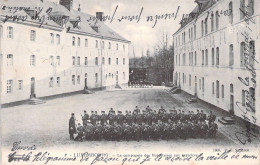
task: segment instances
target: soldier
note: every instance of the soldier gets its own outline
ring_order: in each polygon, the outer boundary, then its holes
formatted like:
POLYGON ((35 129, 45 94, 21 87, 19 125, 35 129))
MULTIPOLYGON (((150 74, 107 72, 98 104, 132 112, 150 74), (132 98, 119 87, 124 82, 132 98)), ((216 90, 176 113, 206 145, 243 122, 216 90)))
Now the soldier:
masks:
POLYGON ((136 123, 140 125, 142 124, 142 114, 138 113, 137 112, 136 119, 136 123))
POLYGON ((197 112, 196 117, 198 120, 199 121, 201 122, 201 114, 199 110, 197 108, 197 112))
POLYGON ((111 134, 112 130, 111 125, 105 122, 104 125, 104 136, 105 140, 111 140, 111 134))
POLYGON ((133 112, 134 113, 140 113, 140 108, 139 110, 138 106, 136 106, 133 112))
POLYGON ((128 125, 131 125, 133 121, 132 122, 132 117, 131 112, 129 115, 128 111, 126 111, 125 120, 127 124, 128 122, 128 125))
POLYGON ((174 138, 173 139, 177 138, 177 127, 176 122, 173 122, 171 126, 170 134, 170 138, 174 138))
POLYGON ((186 125, 187 129, 186 130, 186 134, 187 138, 191 138, 193 135, 193 133, 192 124, 190 120, 188 120, 186 125))
POLYGON ((152 125, 152 113, 150 113, 154 111, 150 111, 149 113, 146 113, 146 124, 151 125, 152 125))
POLYGON ((115 121, 116 121, 116 118, 115 111, 111 111, 108 117, 109 123, 112 127, 113 126, 115 121))
POLYGON ((97 122, 97 125, 95 127, 95 139, 93 140, 98 140, 98 141, 102 139, 103 132, 103 128, 101 124, 99 123, 101 122, 97 122))
POLYGON ((204 114, 203 110, 201 110, 201 120, 204 121, 208 118, 207 117, 205 113, 204 114))
POLYGON ((191 112, 191 122, 193 123, 197 123, 198 122, 197 115, 196 116, 192 110, 191 112))
POLYGON ((157 113, 155 109, 154 112, 152 115, 152 121, 155 123, 157 123, 159 119, 159 115, 157 113))
POLYGON ((90 121, 92 125, 96 125, 96 120, 95 116, 94 111, 91 111, 90 121))
POLYGON ((178 122, 181 118, 181 109, 179 109, 179 112, 178 112, 176 117, 177 121, 178 122))
POLYGON ((177 122, 176 128, 176 132, 177 132, 176 136, 177 138, 181 138, 182 136, 182 124, 180 120, 177 122))
POLYGON ((113 140, 120 141, 121 137, 121 132, 122 134, 121 126, 117 123, 116 119, 114 123, 114 127, 113 134, 114 132, 113 138, 114 136, 113 140))
POLYGON ((111 115, 109 114, 114 112, 113 108, 110 108, 108 115, 111 115))
POLYGON ((135 123, 133 125, 133 129, 134 139, 138 141, 139 142, 141 138, 141 128, 139 124, 135 123))
POLYGON ((201 134, 203 138, 207 138, 208 130, 208 126, 205 121, 206 120, 203 120, 201 126, 201 134))
POLYGON ((169 118, 168 123, 166 122, 164 123, 163 128, 163 138, 168 141, 170 138, 171 133, 170 135, 171 131, 171 121, 169 118))
POLYGON ((85 128, 86 135, 85 136, 86 140, 93 140, 95 133, 95 129, 93 125, 91 124, 93 123, 88 122, 86 127, 85 128))
POLYGON ((149 125, 148 125, 144 122, 143 122, 141 127, 142 131, 142 137, 144 140, 148 140, 149 142, 150 136, 150 129, 149 125))
POLYGON ((209 132, 208 130, 209 134, 209 137, 211 137, 215 138, 216 137, 217 129, 218 131, 218 126, 215 122, 214 124, 214 121, 213 121, 209 123, 209 132))
POLYGON ((83 141, 84 137, 85 138, 84 134, 85 136, 84 128, 79 122, 78 125, 77 130, 78 134, 75 139, 75 141, 83 141))
POLYGON ((187 129, 188 131, 188 127, 186 123, 187 122, 183 122, 181 125, 181 138, 185 140, 187 139, 187 133, 188 135, 187 129))
POLYGON ((69 128, 70 140, 74 140, 74 134, 76 134, 76 129, 75 120, 74 113, 72 113, 69 121, 69 128))
POLYGON ((168 113, 164 112, 163 111, 162 116, 161 118, 162 122, 167 123, 170 117, 170 115, 168 113))
POLYGON ((87 123, 87 120, 89 120, 89 116, 86 111, 85 109, 84 111, 84 116, 81 115, 83 123, 84 128, 85 127, 87 123))
POLYGON ((101 115, 98 115, 97 111, 95 111, 95 115, 96 121, 97 122, 101 121, 100 116, 101 115))
POLYGON ((162 105, 158 112, 158 114, 165 113, 166 111, 163 107, 162 105))
POLYGON ((182 113, 180 115, 180 120, 181 122, 185 122, 186 120, 186 115, 184 111, 182 111, 182 113))
POLYGON ((100 117, 101 123, 101 124, 103 127, 106 122, 107 124, 108 116, 106 113, 105 115, 105 111, 101 111, 101 113, 102 113, 100 117))
POLYGON ((125 118, 125 117, 122 113, 121 111, 118 111, 117 119, 117 123, 122 126, 124 122, 125 118))
POLYGON ((216 116, 212 114, 212 111, 210 111, 210 114, 207 119, 209 123, 209 124, 213 122, 215 122, 216 118, 216 116))
POLYGON ((159 134, 158 135, 159 137, 157 138, 161 139, 163 136, 163 130, 164 124, 159 118, 158 122, 159 134))

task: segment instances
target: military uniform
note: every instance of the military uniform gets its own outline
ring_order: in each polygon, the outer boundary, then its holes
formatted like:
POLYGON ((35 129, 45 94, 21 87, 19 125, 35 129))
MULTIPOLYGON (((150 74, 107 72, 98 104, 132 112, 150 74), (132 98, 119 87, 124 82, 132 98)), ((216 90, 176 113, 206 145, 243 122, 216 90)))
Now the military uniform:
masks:
POLYGON ((82 125, 81 126, 79 122, 77 129, 78 134, 76 138, 75 137, 75 141, 83 141, 83 140, 85 136, 84 128, 82 125))
POLYGON ((120 111, 118 111, 118 114, 116 120, 117 118, 117 123, 122 126, 124 122, 125 118, 125 116, 121 114, 123 113, 120 111))
POLYGON ((111 140, 111 136, 112 128, 110 124, 105 123, 104 128, 104 135, 103 135, 106 141, 107 140, 111 140))
POLYGON ((101 124, 100 123, 97 123, 96 127, 95 125, 95 139, 93 140, 101 140, 102 138, 103 132, 103 128, 101 124))
POLYGON ((88 119, 89 121, 89 116, 86 112, 85 110, 84 112, 84 116, 82 116, 83 126, 86 126, 87 124, 88 119))
POLYGON ((94 139, 95 131, 95 127, 90 123, 89 122, 85 128, 86 135, 85 136, 86 140, 93 140, 94 139))
POLYGON ((70 140, 74 140, 74 134, 76 134, 76 128, 74 114, 73 112, 69 121, 69 128, 70 140))
POLYGON ((212 122, 209 124, 209 132, 208 130, 209 134, 209 137, 214 137, 215 139, 216 135, 218 129, 218 125, 216 123, 212 122))

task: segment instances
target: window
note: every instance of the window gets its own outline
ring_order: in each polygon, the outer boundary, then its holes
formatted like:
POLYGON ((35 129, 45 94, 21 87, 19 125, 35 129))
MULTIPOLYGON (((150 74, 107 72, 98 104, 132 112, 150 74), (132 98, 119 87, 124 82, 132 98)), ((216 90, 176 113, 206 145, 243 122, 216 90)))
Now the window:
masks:
POLYGON ((219 81, 217 79, 216 84, 216 97, 219 98, 219 81))
POLYGON ((85 57, 85 65, 88 65, 88 57, 85 57))
POLYGON ((249 64, 250 66, 254 66, 255 56, 255 41, 250 41, 249 44, 249 64))
MULTIPOLYGON (((123 58, 123 65, 125 65, 125 58, 123 58)), ((177 56, 176 55, 176 57, 177 57, 177 56)))
POLYGON ((106 42, 102 41, 102 48, 105 49, 105 43, 106 42))
POLYGON ((77 57, 77 65, 80 65, 80 57, 77 57))
POLYGON ((194 40, 196 40, 196 25, 194 25, 194 40))
POLYGON ((205 65, 208 65, 208 50, 206 48, 206 60, 205 65))
POLYGON ((195 50, 195 62, 194 63, 196 67, 197 64, 197 55, 195 50))
POLYGON ((36 64, 36 62, 35 55, 31 55, 30 58, 30 64, 31 66, 35 66, 36 64))
POLYGON ((72 65, 76 65, 75 56, 73 56, 72 59, 72 65))
POLYGON ((244 19, 245 15, 244 12, 245 14, 245 0, 240 0, 240 9, 239 7, 240 15, 240 20, 244 19))
POLYGON ((51 39, 51 44, 54 44, 54 34, 52 33, 50 33, 51 39))
POLYGON ((201 79, 199 79, 199 88, 201 91, 201 79))
POLYGON ((109 49, 111 49, 111 43, 109 42, 108 50, 109 49))
POLYGON ((8 54, 7 57, 7 66, 13 66, 13 55, 12 54, 8 54))
POLYGON ((12 93, 13 91, 13 80, 7 80, 7 93, 12 93))
POLYGON ((118 58, 116 58, 116 63, 118 66, 118 58))
POLYGON ((52 56, 50 56, 50 65, 52 65, 53 67, 54 63, 54 57, 52 56))
POLYGON ((78 46, 80 47, 80 37, 77 38, 78 42, 78 46))
POLYGON ((18 80, 18 90, 23 90, 23 80, 18 80))
POLYGON ((202 91, 203 93, 205 88, 204 87, 204 76, 202 79, 202 91))
POLYGON ((208 33, 208 26, 207 19, 206 17, 204 24, 205 22, 205 35, 209 34, 208 33))
POLYGON ((224 86, 223 84, 221 88, 223 89, 221 89, 222 91, 222 98, 224 98, 224 86))
POLYGON ((193 42, 193 28, 191 28, 191 39, 193 42))
POLYGON ((202 65, 204 65, 204 50, 202 50, 202 65))
POLYGON ((56 35, 57 45, 60 45, 60 35, 58 34, 56 35))
POLYGON ((57 87, 60 87, 60 77, 57 77, 57 87))
POLYGON ((118 50, 118 42, 116 45, 116 50, 118 50))
POLYGON ((72 75, 72 85, 75 85, 75 75, 72 75))
POLYGON ((191 52, 191 65, 193 65, 193 52, 191 52))
POLYGON ((52 88, 53 88, 53 77, 51 77, 49 83, 49 87, 52 88))
POLYGON ((0 38, 4 37, 3 36, 3 27, 4 26, 0 25, 0 38))
POLYGON ((183 85, 185 81, 185 76, 183 72, 183 85))
POLYGON ((211 14, 211 32, 215 31, 214 30, 214 14, 211 14))
POLYGON ((109 58, 108 61, 109 65, 111 65, 111 58, 109 58))
POLYGON ((229 66, 233 66, 234 64, 234 54, 233 49, 233 45, 232 43, 229 47, 229 66))
POLYGON ((248 8, 249 12, 248 10, 248 15, 250 16, 254 15, 254 0, 248 0, 248 8))
POLYGON ((94 47, 98 48, 98 41, 96 39, 96 46, 94 47))
POLYGON ((201 24, 201 35, 203 38, 204 32, 204 23, 202 19, 201 24))
POLYGON ((216 50, 216 64, 218 67, 219 63, 219 47, 217 47, 216 50))
POLYGON ((233 93, 233 84, 230 84, 230 93, 233 93))
POLYGON ((215 59, 214 52, 214 48, 212 48, 212 65, 215 65, 215 59))
POLYGON ((185 57, 185 52, 183 55, 183 64, 184 66, 186 62, 185 57))
POLYGON ((7 28, 8 33, 7 34, 7 38, 13 39, 13 27, 9 26, 7 28))
POLYGON ((216 30, 220 29, 219 28, 219 12, 217 10, 215 15, 216 21, 216 30))
POLYGON ((36 32, 33 30, 31 30, 30 39, 31 41, 35 41, 36 39, 36 32))
POLYGON ((123 51, 125 51, 125 45, 123 45, 123 51))
POLYGON ((245 44, 246 43, 242 42, 240 44, 240 66, 243 66, 244 64, 244 59, 245 61, 244 57, 245 49, 245 44))
POLYGON ((214 96, 214 82, 212 82, 212 93, 214 96))
POLYGON ((88 39, 85 39, 85 47, 88 47, 88 39))
POLYGON ((95 65, 98 65, 98 57, 96 57, 95 60, 95 65))
POLYGON ((230 11, 229 18, 229 23, 232 24, 233 24, 233 5, 231 1, 229 4, 229 13, 230 11))
POLYGON ((72 40, 72 46, 75 46, 75 37, 73 35, 72 40))
POLYGON ((77 84, 80 84, 80 76, 78 74, 77 79, 77 84))
POLYGON ((98 80, 98 73, 95 73, 95 81, 97 84, 98 80))
POLYGON ((60 56, 57 56, 56 58, 56 62, 59 67, 60 65, 60 56))
POLYGON ((245 106, 245 101, 246 103, 245 98, 245 92, 246 91, 242 90, 242 106, 245 106))
POLYGON ((102 61, 102 65, 105 65, 105 58, 103 56, 102 61))
POLYGON ((191 86, 191 75, 189 75, 189 86, 191 86))

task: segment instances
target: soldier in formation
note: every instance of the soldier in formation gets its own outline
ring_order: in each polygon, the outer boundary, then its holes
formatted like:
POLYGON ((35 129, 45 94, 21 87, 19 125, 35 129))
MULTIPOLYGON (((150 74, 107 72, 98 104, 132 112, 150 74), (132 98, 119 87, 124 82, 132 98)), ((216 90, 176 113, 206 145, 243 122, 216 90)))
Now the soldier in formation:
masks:
POLYGON ((176 110, 175 107, 167 111, 162 107, 158 110, 152 110, 148 105, 145 110, 141 111, 137 105, 133 111, 133 112, 126 110, 124 114, 120 111, 115 112, 112 107, 107 115, 105 111, 101 111, 101 115, 98 115, 97 111, 91 111, 91 115, 89 116, 85 110, 84 112, 84 116, 82 116, 83 126, 79 123, 76 129, 74 113, 72 113, 69 123, 69 129, 70 139, 74 141, 74 137, 73 135, 77 133, 75 140, 80 141, 89 140, 102 140, 102 139, 114 141, 118 141, 123 140, 127 141, 134 140, 138 141, 143 140, 161 140, 159 139, 168 140, 180 138, 182 139, 195 138, 215 138, 219 126, 215 123, 216 117, 211 111, 208 116, 201 110, 197 110, 196 114, 192 111, 176 110))

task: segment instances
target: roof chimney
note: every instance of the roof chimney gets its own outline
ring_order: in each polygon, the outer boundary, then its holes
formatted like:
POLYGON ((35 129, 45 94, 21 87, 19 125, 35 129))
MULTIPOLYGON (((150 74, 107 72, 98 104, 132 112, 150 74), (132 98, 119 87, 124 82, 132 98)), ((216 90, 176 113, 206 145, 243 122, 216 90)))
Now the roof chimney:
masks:
POLYGON ((68 9, 69 11, 73 9, 73 0, 60 0, 60 5, 61 5, 68 9))
POLYGON ((79 3, 78 11, 80 12, 81 10, 80 5, 79 3))
POLYGON ((96 12, 96 18, 102 22, 103 18, 103 16, 104 12, 96 12))

